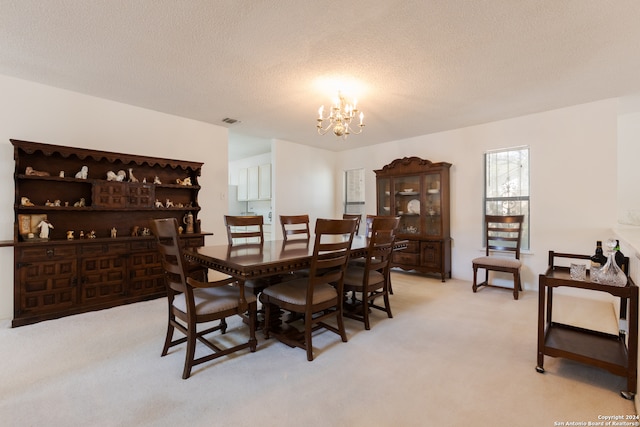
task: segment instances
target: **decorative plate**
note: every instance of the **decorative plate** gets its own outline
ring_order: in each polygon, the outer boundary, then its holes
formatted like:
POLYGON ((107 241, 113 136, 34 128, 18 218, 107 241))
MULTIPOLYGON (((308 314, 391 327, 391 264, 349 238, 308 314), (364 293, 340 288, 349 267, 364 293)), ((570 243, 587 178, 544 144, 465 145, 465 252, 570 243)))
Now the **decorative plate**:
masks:
POLYGON ((408 202, 407 207, 407 211, 412 214, 420 214, 420 201, 417 199, 413 199, 408 202))

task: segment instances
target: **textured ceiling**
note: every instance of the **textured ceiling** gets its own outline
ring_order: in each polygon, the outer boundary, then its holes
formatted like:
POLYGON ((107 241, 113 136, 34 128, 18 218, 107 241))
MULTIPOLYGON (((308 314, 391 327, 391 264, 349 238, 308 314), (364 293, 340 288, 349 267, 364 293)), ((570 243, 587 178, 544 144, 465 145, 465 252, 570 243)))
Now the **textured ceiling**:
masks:
POLYGON ((380 143, 588 102, 640 92, 640 0, 359 0, 329 1, 283 0, 265 1, 247 0, 0 0, 0 73, 155 110, 220 125, 227 116, 241 121, 228 127, 234 135, 280 139, 337 150, 380 143), (365 132, 344 141, 330 135, 318 136, 315 129, 318 106, 328 106, 339 89, 355 96, 365 115, 365 132), (326 85, 337 78, 347 81, 339 87, 326 85))

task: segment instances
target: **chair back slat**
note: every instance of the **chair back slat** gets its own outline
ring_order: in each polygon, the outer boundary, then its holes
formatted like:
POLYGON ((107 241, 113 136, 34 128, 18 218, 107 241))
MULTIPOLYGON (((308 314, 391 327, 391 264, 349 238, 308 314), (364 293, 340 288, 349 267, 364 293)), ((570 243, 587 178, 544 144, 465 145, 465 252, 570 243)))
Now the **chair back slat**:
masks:
POLYGON ((354 219, 356 220, 356 224, 355 235, 358 235, 359 233, 359 227, 361 222, 362 216, 361 214, 348 214, 346 213, 342 215, 343 219, 354 219))
POLYGON ((280 221, 284 240, 286 241, 292 238, 301 237, 305 239, 310 239, 309 216, 305 214, 303 215, 280 215, 280 221))
POLYGON ((246 216, 237 216, 225 215, 224 217, 228 240, 229 245, 232 246, 241 243, 253 243, 264 244, 264 219, 262 215, 246 216))
POLYGON ((522 228, 524 219, 524 215, 510 215, 506 216, 490 215, 485 216, 486 234, 486 255, 489 256, 491 251, 514 252, 516 260, 520 258, 520 251, 522 235, 522 228))

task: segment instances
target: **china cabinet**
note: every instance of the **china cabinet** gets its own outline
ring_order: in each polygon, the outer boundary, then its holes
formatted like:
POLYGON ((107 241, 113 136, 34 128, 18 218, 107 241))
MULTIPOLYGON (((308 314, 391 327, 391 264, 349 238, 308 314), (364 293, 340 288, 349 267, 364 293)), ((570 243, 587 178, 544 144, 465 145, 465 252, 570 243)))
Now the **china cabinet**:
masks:
POLYGON ((416 157, 405 157, 394 161, 376 171, 377 215, 392 215, 400 217, 398 237, 408 241, 407 249, 393 253, 393 266, 408 270, 439 274, 444 282, 446 276, 451 277, 451 256, 450 213, 449 208, 450 200, 449 173, 451 164, 444 162, 435 163, 416 157))
POLYGON ((14 147, 15 170, 14 231, 14 327, 78 313, 159 297, 165 294, 163 273, 154 239, 149 230, 149 221, 154 218, 175 217, 184 228, 181 241, 185 247, 203 246, 205 234, 200 229, 198 195, 202 163, 123 154, 15 140, 10 140, 14 147), (45 222, 46 233, 40 234, 45 222))

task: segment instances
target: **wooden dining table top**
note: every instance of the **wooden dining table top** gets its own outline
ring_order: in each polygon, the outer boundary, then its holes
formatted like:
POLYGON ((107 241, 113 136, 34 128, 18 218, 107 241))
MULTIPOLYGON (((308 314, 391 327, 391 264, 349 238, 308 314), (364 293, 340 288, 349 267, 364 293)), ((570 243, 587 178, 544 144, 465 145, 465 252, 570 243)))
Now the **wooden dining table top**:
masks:
MULTIPOLYGON (((204 266, 227 274, 242 280, 254 278, 266 277, 289 272, 310 267, 313 254, 314 240, 313 235, 309 240, 305 239, 276 240, 266 241, 262 244, 254 243, 237 244, 232 246, 226 244, 197 247, 185 252, 185 256, 191 261, 196 262, 204 266)), ((354 258, 365 256, 367 251, 368 243, 368 238, 361 236, 354 236, 349 257, 354 258)), ((397 241, 393 249, 403 249, 407 246, 407 241, 397 241)))

